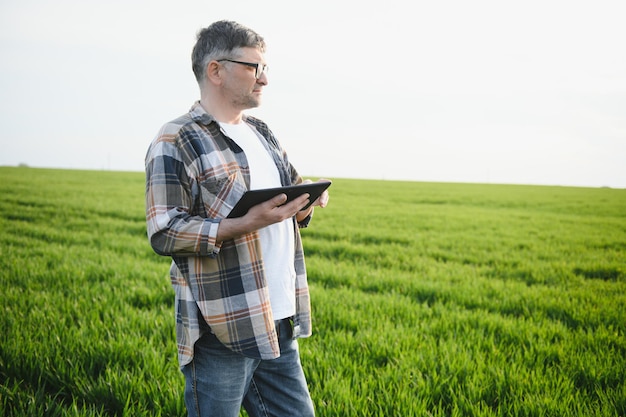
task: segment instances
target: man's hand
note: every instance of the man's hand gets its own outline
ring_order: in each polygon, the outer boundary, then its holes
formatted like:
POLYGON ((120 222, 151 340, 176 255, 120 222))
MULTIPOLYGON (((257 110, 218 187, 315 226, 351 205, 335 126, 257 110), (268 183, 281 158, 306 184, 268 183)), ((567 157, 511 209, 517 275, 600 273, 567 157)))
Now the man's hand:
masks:
POLYGON ((252 207, 244 217, 251 216, 250 220, 252 225, 256 224, 260 225, 252 230, 257 230, 261 228, 272 224, 277 223, 294 216, 305 206, 309 203, 309 194, 306 193, 285 204, 287 197, 285 194, 280 194, 273 198, 265 202, 252 207))
MULTIPOLYGON (((316 205, 322 208, 327 206, 329 199, 329 194, 327 188, 311 205, 307 210, 299 211, 296 216, 297 221, 300 222, 310 215, 316 205)), ((304 184, 313 183, 313 180, 304 180, 303 182, 304 184)), ((323 179, 319 179, 318 182, 325 181, 329 180, 323 179)))
POLYGON ((309 200, 309 194, 304 194, 285 204, 287 197, 285 194, 279 194, 273 198, 250 208, 246 215, 238 218, 226 218, 221 221, 218 229, 217 238, 218 243, 250 233, 270 225, 284 220, 300 214, 302 208, 308 204, 309 200))

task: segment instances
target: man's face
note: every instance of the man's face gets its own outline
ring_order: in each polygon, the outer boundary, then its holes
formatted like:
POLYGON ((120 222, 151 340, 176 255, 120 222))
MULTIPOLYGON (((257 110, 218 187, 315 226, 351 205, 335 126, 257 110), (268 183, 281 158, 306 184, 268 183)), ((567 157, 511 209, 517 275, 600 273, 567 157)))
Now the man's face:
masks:
POLYGON ((263 54, 255 48, 242 48, 236 56, 232 57, 232 60, 240 62, 234 62, 226 60, 221 60, 221 64, 225 66, 226 74, 223 85, 224 93, 231 102, 233 106, 241 110, 258 107, 261 103, 262 90, 268 83, 266 71, 266 65, 263 54), (254 64, 258 64, 258 70, 254 64), (259 77, 257 80, 257 73, 259 77))

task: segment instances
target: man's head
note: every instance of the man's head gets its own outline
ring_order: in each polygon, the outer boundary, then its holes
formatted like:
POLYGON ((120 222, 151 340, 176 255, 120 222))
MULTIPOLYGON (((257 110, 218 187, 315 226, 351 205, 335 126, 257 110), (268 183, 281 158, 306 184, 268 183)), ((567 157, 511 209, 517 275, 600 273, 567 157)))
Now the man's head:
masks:
POLYGON ((238 23, 230 21, 223 20, 214 23, 200 31, 197 36, 197 41, 192 53, 192 68, 195 76, 199 84, 202 85, 206 77, 207 66, 212 60, 235 59, 238 57, 241 48, 255 48, 261 53, 265 53, 266 46, 263 37, 252 30, 238 23))

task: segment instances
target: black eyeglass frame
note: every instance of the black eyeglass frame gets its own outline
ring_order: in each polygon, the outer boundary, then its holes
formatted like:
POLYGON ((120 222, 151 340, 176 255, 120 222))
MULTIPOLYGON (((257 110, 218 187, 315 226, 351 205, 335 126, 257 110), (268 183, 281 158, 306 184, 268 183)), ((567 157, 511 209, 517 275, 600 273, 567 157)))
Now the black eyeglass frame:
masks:
POLYGON ((222 59, 217 60, 217 62, 226 61, 243 65, 255 68, 255 78, 259 80, 262 74, 267 72, 268 70, 268 65, 259 63, 252 63, 224 58, 222 59))

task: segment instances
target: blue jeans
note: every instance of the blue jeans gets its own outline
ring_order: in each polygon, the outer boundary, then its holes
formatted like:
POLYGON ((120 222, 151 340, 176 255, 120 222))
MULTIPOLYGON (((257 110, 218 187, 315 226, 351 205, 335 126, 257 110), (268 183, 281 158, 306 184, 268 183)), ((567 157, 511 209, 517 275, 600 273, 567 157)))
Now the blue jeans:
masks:
POLYGON ((197 341, 194 347, 194 359, 182 369, 185 379, 185 401, 189 417, 238 417, 242 404, 250 417, 277 417, 314 416, 314 410, 300 361, 297 341, 291 337, 291 323, 287 320, 278 321, 281 356, 273 360, 261 360, 249 358, 233 352, 220 343, 212 333, 208 332, 197 341))

